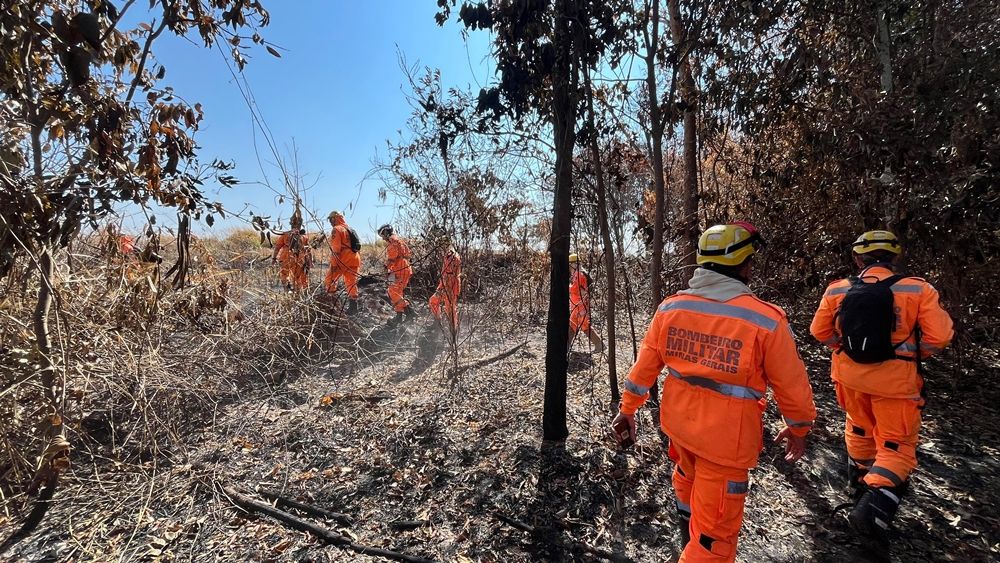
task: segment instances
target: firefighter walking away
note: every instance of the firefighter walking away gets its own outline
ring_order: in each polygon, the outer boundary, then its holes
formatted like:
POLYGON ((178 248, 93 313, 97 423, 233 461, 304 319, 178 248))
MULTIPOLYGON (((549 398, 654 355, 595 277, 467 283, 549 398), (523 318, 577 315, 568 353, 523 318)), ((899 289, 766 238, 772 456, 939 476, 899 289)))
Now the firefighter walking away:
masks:
POLYGON ((747 284, 751 278, 754 255, 765 243, 753 225, 743 222, 710 227, 699 237, 696 269, 687 289, 665 299, 659 306, 644 337, 638 358, 627 378, 618 416, 612 427, 627 427, 626 440, 635 440, 635 411, 647 401, 651 387, 665 368, 660 407, 660 425, 670 440, 669 456, 674 463, 672 480, 680 524, 681 562, 734 562, 749 484, 749 469, 755 467, 763 445, 762 423, 767 387, 771 388, 786 425, 774 442, 785 442, 785 460, 794 463, 804 455, 806 438, 816 415, 811 388, 783 309, 757 298, 747 284))
POLYGON ((953 321, 940 305, 937 290, 923 279, 904 276, 896 271, 902 248, 895 234, 888 231, 870 231, 862 234, 853 245, 853 258, 860 271, 856 276, 834 282, 827 288, 811 323, 811 333, 818 340, 832 349, 831 373, 839 405, 846 413, 847 481, 854 494, 854 503, 848 518, 852 528, 860 535, 872 556, 884 561, 889 559, 889 527, 909 486, 909 476, 917 466, 916 453, 922 410, 925 400, 921 360, 939 352, 949 345, 953 336, 953 321))

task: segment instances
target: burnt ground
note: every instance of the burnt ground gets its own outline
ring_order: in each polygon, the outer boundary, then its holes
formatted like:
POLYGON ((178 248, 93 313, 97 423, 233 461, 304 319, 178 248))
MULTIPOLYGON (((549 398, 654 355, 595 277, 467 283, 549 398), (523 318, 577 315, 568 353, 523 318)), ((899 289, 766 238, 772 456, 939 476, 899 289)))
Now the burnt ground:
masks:
MULTIPOLYGON (((597 560, 581 546, 603 550, 622 560, 665 561, 677 551, 669 462, 649 414, 641 414, 638 447, 625 454, 617 449, 605 429, 611 417, 605 361, 586 354, 579 343, 571 357, 569 422, 571 435, 563 450, 540 449, 540 425, 544 380, 544 318, 499 318, 499 296, 465 308, 467 329, 462 338, 460 364, 484 360, 523 344, 516 352, 449 378, 448 344, 427 313, 399 331, 378 328, 389 313, 383 308, 360 316, 352 331, 361 341, 341 343, 341 355, 282 381, 251 380, 236 401, 218 405, 213 422, 198 435, 186 437, 187 450, 146 464, 117 466, 97 456, 75 463, 68 482, 40 529, 8 556, 27 561, 191 561, 362 561, 378 559, 318 542, 269 518, 240 511, 215 486, 220 483, 248 493, 267 490, 355 518, 352 526, 312 519, 361 543, 444 561, 597 560), (502 521, 501 516, 535 527, 531 534, 502 521)), ((1000 493, 996 407, 1000 393, 983 374, 1000 368, 1000 351, 985 348, 961 370, 947 359, 930 363, 932 387, 912 489, 896 522, 895 561, 986 561, 1000 558, 1000 493)), ((842 487, 845 461, 841 414, 836 405, 824 351, 810 344, 801 348, 812 378, 820 415, 805 458, 793 467, 782 461, 779 446, 768 445, 753 473, 739 553, 741 561, 862 561, 842 510, 833 509, 848 499, 842 487)), ((631 356, 631 344, 620 342, 619 374, 624 378, 631 356)), ((773 436, 780 427, 773 406, 765 417, 766 434, 773 436)))

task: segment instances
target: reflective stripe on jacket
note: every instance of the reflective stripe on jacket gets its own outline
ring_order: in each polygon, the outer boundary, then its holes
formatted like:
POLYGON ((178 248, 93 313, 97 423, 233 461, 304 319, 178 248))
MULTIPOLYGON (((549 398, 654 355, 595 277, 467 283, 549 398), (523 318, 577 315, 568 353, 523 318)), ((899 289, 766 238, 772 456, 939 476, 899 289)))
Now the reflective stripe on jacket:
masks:
POLYGON ((660 414, 662 428, 672 440, 698 455, 721 465, 746 468, 754 467, 762 447, 762 417, 767 386, 772 388, 779 407, 793 433, 802 437, 808 432, 816 413, 805 367, 798 355, 790 328, 782 310, 749 294, 743 294, 724 302, 688 295, 677 295, 667 298, 659 307, 644 338, 639 356, 625 383, 621 411, 632 414, 647 400, 649 390, 665 365, 669 368, 663 386, 660 414))
MULTIPOLYGON (((891 287, 896 315, 895 329, 892 335, 892 342, 899 345, 896 355, 915 359, 917 350, 914 326, 920 327, 920 358, 926 358, 940 351, 950 343, 954 335, 952 319, 940 305, 938 293, 931 284, 921 279, 909 277, 900 280, 891 287)), ((851 389, 879 396, 894 398, 915 398, 919 396, 923 383, 914 361, 894 360, 873 364, 858 364, 843 353, 833 353, 832 358, 832 378, 851 389)), ((811 323, 810 331, 817 340, 835 350, 839 349, 840 333, 837 324, 837 312, 850 287, 850 280, 844 279, 831 283, 827 288, 811 323)), ((871 283, 895 275, 888 267, 874 266, 865 270, 863 281, 871 283)))

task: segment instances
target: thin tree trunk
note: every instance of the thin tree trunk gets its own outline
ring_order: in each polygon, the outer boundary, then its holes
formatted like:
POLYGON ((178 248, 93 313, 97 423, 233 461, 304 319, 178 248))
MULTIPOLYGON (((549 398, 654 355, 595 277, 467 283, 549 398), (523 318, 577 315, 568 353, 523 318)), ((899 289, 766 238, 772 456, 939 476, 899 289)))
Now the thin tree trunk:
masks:
POLYGON ((588 71, 586 77, 588 118, 590 123, 590 150, 595 169, 596 177, 598 216, 604 252, 605 269, 607 282, 606 315, 607 334, 608 340, 606 348, 609 368, 609 385, 612 405, 616 405, 621 401, 617 375, 616 356, 616 331, 615 320, 617 292, 615 266, 615 253, 610 233, 607 194, 602 162, 597 139, 595 124, 595 113, 593 105, 593 92, 588 71))
POLYGON ((42 367, 40 378, 44 391, 54 410, 58 404, 58 394, 56 388, 55 369, 51 359, 51 343, 49 331, 48 320, 52 302, 52 292, 51 283, 54 271, 54 265, 50 247, 46 245, 38 256, 40 271, 39 279, 40 283, 33 319, 34 335, 38 352, 41 357, 42 367))
POLYGON ((569 23, 575 19, 575 3, 571 0, 557 0, 555 7, 555 24, 554 43, 556 47, 556 58, 553 73, 553 87, 552 116, 556 157, 553 217, 549 249, 551 264, 545 366, 546 370, 543 412, 543 441, 563 442, 568 436, 566 403, 567 395, 567 372, 568 368, 567 347, 569 331, 569 258, 572 205, 572 160, 575 141, 576 100, 572 87, 572 72, 573 40, 569 23))
POLYGON ((654 312, 663 297, 662 263, 663 257, 664 236, 665 180, 663 166, 663 152, 662 145, 664 130, 663 113, 659 101, 656 77, 656 58, 659 45, 659 0, 654 0, 651 5, 647 4, 646 14, 651 10, 651 32, 645 32, 646 54, 645 58, 647 70, 646 82, 649 107, 650 130, 654 187, 654 212, 652 253, 650 270, 651 282, 651 301, 654 312))
MULTIPOLYGON (((623 241, 625 239, 624 230, 620 216, 615 216, 614 229, 616 237, 617 247, 617 254, 619 258, 619 262, 618 266, 621 271, 625 291, 626 309, 629 320, 633 353, 632 359, 633 363, 637 358, 638 351, 637 344, 637 336, 635 326, 632 285, 624 263, 625 251, 623 241)), ((613 196, 613 192, 609 195, 609 201, 613 196)), ((616 204, 620 210, 620 203, 616 201, 616 204)))
MULTIPOLYGON (((680 251, 683 265, 694 266, 698 234, 698 165, 697 142, 697 90, 693 77, 690 59, 690 47, 681 19, 679 0, 667 0, 671 32, 675 49, 679 57, 680 77, 680 92, 684 107, 683 123, 684 127, 683 148, 683 158, 685 166, 681 197, 682 205, 680 251)), ((693 268, 687 268, 681 278, 686 282, 693 273, 693 268)))

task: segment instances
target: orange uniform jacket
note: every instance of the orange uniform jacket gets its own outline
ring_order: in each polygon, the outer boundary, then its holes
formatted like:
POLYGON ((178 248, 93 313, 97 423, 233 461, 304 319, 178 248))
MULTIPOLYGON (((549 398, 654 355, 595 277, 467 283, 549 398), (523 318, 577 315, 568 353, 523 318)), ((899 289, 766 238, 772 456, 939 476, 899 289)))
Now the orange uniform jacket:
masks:
POLYGON ((410 251, 406 243, 396 234, 390 236, 387 242, 387 257, 386 266, 389 274, 396 274, 398 276, 401 272, 410 271, 410 264, 408 259, 410 256, 410 251))
POLYGON ((671 440, 697 455, 720 465, 743 468, 755 467, 762 447, 762 416, 767 385, 771 387, 786 423, 797 436, 808 434, 816 413, 811 389, 804 365, 798 355, 790 328, 783 310, 748 294, 743 294, 723 302, 690 295, 677 295, 667 298, 659 307, 644 338, 639 356, 626 381, 620 411, 631 415, 648 399, 648 391, 663 368, 667 366, 660 409, 661 426, 671 440))
POLYGON ((443 290, 448 293, 452 299, 456 298, 460 291, 461 285, 461 258, 457 252, 451 251, 445 255, 442 266, 441 275, 437 288, 437 292, 443 290))
POLYGON ((569 289, 570 293, 570 322, 571 330, 575 332, 581 330, 587 331, 590 327, 590 308, 589 283, 587 274, 581 270, 571 273, 571 281, 569 289))
POLYGON ((331 251, 331 269, 338 263, 341 268, 345 268, 355 272, 360 268, 360 255, 351 249, 350 237, 346 223, 342 218, 335 218, 336 224, 329 240, 331 251))
MULTIPOLYGON (((891 342, 900 344, 896 355, 914 358, 918 352, 916 344, 914 326, 920 326, 920 357, 925 358, 939 352, 950 343, 953 336, 953 322, 940 305, 938 293, 930 284, 920 278, 903 278, 892 286, 896 316, 896 326, 891 342)), ((834 353, 832 357, 832 378, 846 387, 862 392, 889 398, 918 398, 923 384, 914 361, 894 360, 873 364, 857 364, 843 353, 834 353)), ((839 349, 840 333, 835 319, 840 306, 850 287, 850 280, 843 279, 829 284, 812 321, 810 331, 816 339, 834 349, 839 349)), ((874 265, 862 272, 865 281, 872 282, 890 277, 893 273, 889 268, 874 265)))
POLYGON ((277 250, 277 260, 283 264, 296 264, 300 266, 304 265, 310 257, 310 253, 308 249, 309 239, 307 235, 300 235, 300 243, 301 247, 300 251, 297 255, 291 254, 291 233, 287 232, 280 235, 274 242, 274 246, 277 250))

